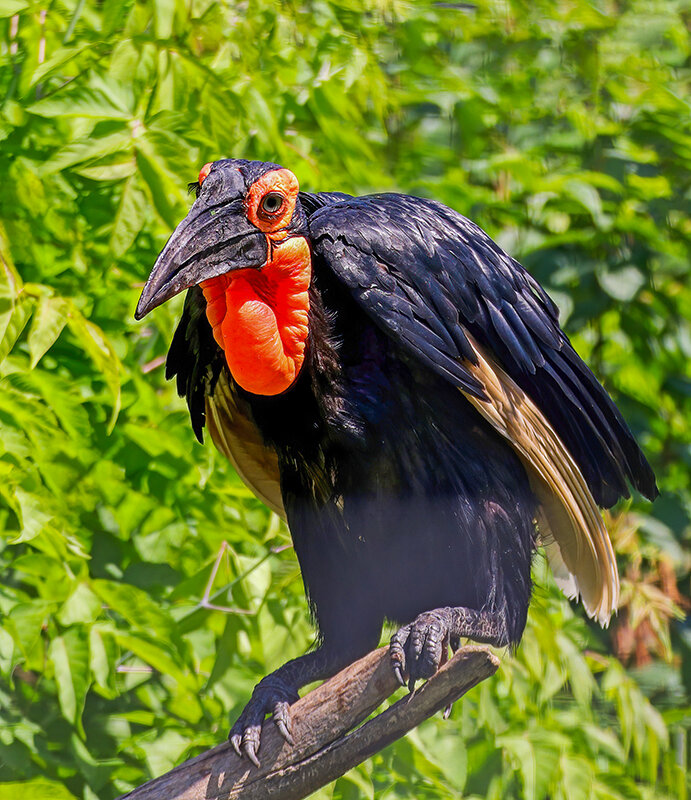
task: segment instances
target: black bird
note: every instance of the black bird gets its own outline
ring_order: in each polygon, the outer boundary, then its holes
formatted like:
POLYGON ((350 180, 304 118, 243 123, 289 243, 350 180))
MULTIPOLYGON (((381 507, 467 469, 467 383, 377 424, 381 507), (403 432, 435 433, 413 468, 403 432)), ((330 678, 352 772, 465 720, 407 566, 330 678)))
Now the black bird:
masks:
POLYGON ((189 293, 167 359, 167 373, 188 401, 194 431, 201 441, 203 426, 257 496, 288 521, 319 638, 319 647, 262 679, 229 736, 236 750, 257 763, 261 724, 267 712, 290 741, 290 705, 305 684, 327 677, 376 645, 385 619, 403 625, 391 640, 391 665, 402 685, 433 675, 449 645, 455 649, 464 637, 498 646, 517 645, 524 629, 531 592, 531 559, 538 542, 544 545, 558 580, 568 597, 580 597, 589 615, 605 626, 618 603, 619 584, 615 556, 599 510, 629 495, 627 481, 652 500, 657 494, 654 475, 617 408, 559 328, 557 308, 541 286, 475 224, 438 202, 395 193, 353 197, 340 193, 304 193, 292 172, 272 163, 226 159, 205 165, 195 186, 198 197, 158 258, 137 306, 137 319, 185 288, 189 293))

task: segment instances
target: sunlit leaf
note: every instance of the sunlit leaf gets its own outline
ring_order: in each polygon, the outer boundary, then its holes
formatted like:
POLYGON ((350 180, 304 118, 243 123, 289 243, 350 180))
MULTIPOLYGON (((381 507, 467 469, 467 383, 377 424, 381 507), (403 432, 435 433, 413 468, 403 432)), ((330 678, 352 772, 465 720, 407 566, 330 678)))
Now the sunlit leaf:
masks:
POLYGON ((13 491, 21 527, 21 533, 13 538, 14 543, 30 541, 41 533, 54 516, 50 511, 46 509, 41 497, 27 491, 20 487, 16 487, 13 491))
POLYGON ((129 128, 123 127, 119 130, 102 136, 90 136, 83 140, 78 140, 63 147, 50 158, 43 162, 39 168, 39 173, 43 175, 51 174, 74 165, 93 162, 94 160, 118 153, 131 147, 131 133, 129 128))
POLYGON ((143 226, 146 220, 147 205, 145 195, 138 186, 137 177, 131 177, 125 182, 111 235, 110 246, 114 255, 118 257, 126 252, 143 226))
POLYGON ((11 351, 21 334, 30 317, 33 310, 35 301, 32 297, 23 294, 14 302, 8 316, 4 329, 3 335, 0 341, 0 365, 11 351))
POLYGON ((17 14, 30 6, 30 3, 23 0, 0 0, 0 18, 5 18, 17 14))
POLYGON ((67 321, 69 306, 63 299, 44 296, 39 299, 27 339, 31 358, 31 368, 33 369, 58 338, 67 321))
POLYGON ((69 315, 68 324, 70 329, 102 375, 106 382, 114 398, 111 420, 111 428, 115 424, 120 408, 120 375, 119 360, 108 341, 99 328, 76 312, 69 315))
POLYGON ((131 111, 127 105, 127 98, 123 97, 118 87, 99 79, 96 86, 71 86, 69 91, 59 91, 28 106, 27 110, 31 113, 46 117, 77 117, 91 119, 127 120, 131 118, 131 111))
POLYGON ((56 637, 51 641, 48 652, 53 667, 58 689, 58 697, 63 715, 72 723, 81 728, 81 715, 89 683, 89 657, 88 640, 84 631, 79 628, 70 628, 61 636, 56 637))
POLYGON ((62 784, 42 779, 33 779, 35 780, 0 783, 0 800, 26 800, 30 798, 34 800, 76 800, 75 796, 62 784))
POLYGON ((626 267, 613 272, 603 271, 598 274, 598 280, 603 289, 611 296, 620 301, 631 301, 644 284, 646 279, 643 273, 635 267, 626 267))

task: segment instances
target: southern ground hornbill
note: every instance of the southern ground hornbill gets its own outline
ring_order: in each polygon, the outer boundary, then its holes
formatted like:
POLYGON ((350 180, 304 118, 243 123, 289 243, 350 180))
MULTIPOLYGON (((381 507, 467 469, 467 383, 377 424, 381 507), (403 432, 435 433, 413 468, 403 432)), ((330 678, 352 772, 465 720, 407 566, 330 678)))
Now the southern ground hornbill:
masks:
POLYGON ((229 736, 236 750, 256 763, 261 724, 267 712, 290 741, 290 707, 300 687, 330 675, 377 644, 384 619, 403 625, 391 639, 390 660, 399 682, 412 686, 435 672, 448 649, 465 637, 499 646, 518 643, 524 629, 531 592, 531 557, 538 542, 544 545, 558 581, 569 597, 580 597, 589 615, 606 625, 617 605, 619 588, 616 560, 598 506, 609 507, 628 493, 627 482, 652 499, 657 493, 654 475, 618 410, 559 328, 557 308, 539 284, 476 225, 438 202, 397 194, 351 197, 342 193, 300 193, 296 176, 276 164, 230 159, 205 165, 199 176, 196 201, 159 256, 139 301, 137 319, 184 289, 189 290, 167 360, 167 371, 188 401, 194 431, 201 441, 203 426, 257 496, 287 520, 320 636, 317 648, 262 679, 229 736))

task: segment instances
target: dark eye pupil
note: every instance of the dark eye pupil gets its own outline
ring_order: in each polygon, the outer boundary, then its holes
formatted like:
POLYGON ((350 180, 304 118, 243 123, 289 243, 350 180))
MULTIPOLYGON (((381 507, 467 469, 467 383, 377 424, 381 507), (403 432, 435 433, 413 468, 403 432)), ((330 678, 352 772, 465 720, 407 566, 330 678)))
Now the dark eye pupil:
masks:
POLYGON ((283 200, 281 195, 272 193, 266 196, 262 204, 265 211, 272 213, 278 211, 282 204, 283 200))

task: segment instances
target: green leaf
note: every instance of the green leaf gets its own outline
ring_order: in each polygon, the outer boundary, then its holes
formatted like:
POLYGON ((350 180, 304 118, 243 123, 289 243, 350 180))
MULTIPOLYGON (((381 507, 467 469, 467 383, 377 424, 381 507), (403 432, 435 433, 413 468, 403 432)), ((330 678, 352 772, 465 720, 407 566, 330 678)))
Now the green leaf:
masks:
POLYGON ((9 678, 13 667, 13 658, 15 650, 15 643, 11 633, 6 629, 0 627, 0 673, 5 679, 9 678))
MULTIPOLYGON (((19 338, 31 316, 35 302, 34 298, 22 293, 17 299, 8 315, 0 344, 0 365, 9 354, 19 338)), ((4 321, 0 317, 0 323, 4 321)))
POLYGON ((94 181, 114 181, 118 182, 127 179, 136 173, 136 164, 131 154, 127 153, 118 153, 109 158, 107 157, 100 161, 88 166, 77 165, 73 166, 73 170, 79 175, 94 181))
POLYGON ((523 796, 528 800, 537 800, 536 787, 538 766, 535 753, 529 738, 521 736, 511 735, 500 737, 498 741, 510 757, 516 770, 521 775, 523 788, 523 796))
POLYGON ((45 117, 78 117, 90 119, 130 120, 133 112, 129 106, 130 100, 117 84, 99 78, 92 81, 92 86, 82 86, 71 83, 49 96, 29 105, 27 109, 30 113, 45 117))
POLYGON ((143 630, 153 634, 168 642, 174 637, 174 628, 172 619, 164 613, 160 609, 143 590, 133 586, 99 579, 92 582, 92 589, 105 605, 121 616, 135 629, 143 630))
POLYGON ((118 258, 128 251, 146 221, 147 213, 147 201, 145 195, 138 186, 138 178, 134 176, 126 180, 123 188, 111 235, 110 246, 114 256, 118 258))
POLYGON ((123 649, 128 650, 163 675, 166 675, 178 682, 181 686, 194 687, 194 681, 181 669, 176 660, 160 645, 142 636, 115 630, 112 635, 123 649))
POLYGON ((138 140, 136 150, 136 157, 140 173, 147 187, 156 210, 164 221, 172 230, 180 220, 180 204, 181 198, 180 187, 173 182, 157 158, 155 153, 148 143, 138 140))
POLYGON ((575 758, 565 753, 560 760, 560 778, 557 784, 557 800, 585 800, 593 796, 594 769, 591 763, 585 758, 575 758))
POLYGON ((113 33, 118 27, 122 27, 128 12, 134 3, 134 0, 105 0, 103 4, 103 33, 106 35, 113 33))
POLYGON ((64 626, 69 626, 78 623, 89 623, 94 621, 99 615, 101 611, 101 602, 86 583, 79 582, 75 587, 63 604, 57 616, 60 623, 64 626))
POLYGON ((7 383, 26 393, 35 393, 43 399, 45 407, 49 408, 67 434, 77 441, 89 438, 89 421, 83 405, 84 401, 74 389, 56 373, 42 370, 36 370, 23 374, 15 373, 7 377, 7 383))
POLYGON ((75 796, 62 784, 40 778, 26 781, 0 783, 0 800, 77 800, 75 796))
POLYGON ((38 65, 31 76, 31 84, 34 85, 43 80, 53 72, 58 70, 68 64, 79 55, 94 48, 93 42, 87 42, 76 46, 63 47, 59 48, 53 53, 49 59, 38 65))
POLYGON ((45 528, 55 516, 46 506, 44 498, 40 495, 29 492, 20 487, 15 487, 13 494, 16 501, 16 507, 21 527, 21 533, 12 539, 12 543, 16 544, 30 541, 42 533, 45 528))
POLYGON ((51 610, 52 604, 45 601, 24 602, 14 605, 5 621, 11 623, 8 627, 21 651, 25 656, 33 649, 40 637, 44 626, 51 610))
POLYGON ((84 631, 79 628, 70 628, 64 635, 56 637, 51 641, 48 652, 49 659, 53 666, 61 711, 64 717, 81 730, 81 716, 89 683, 89 653, 88 640, 84 631))
POLYGON ((154 0, 153 4, 154 12, 154 29, 157 40, 168 40, 172 35, 176 6, 175 0, 154 0))
POLYGON ((598 271, 598 281, 602 287, 611 297, 622 302, 626 302, 631 301, 646 282, 645 275, 636 267, 631 266, 615 271, 598 271))
POLYGON ((100 136, 90 136, 82 140, 78 140, 59 148, 52 157, 43 162, 37 169, 39 175, 44 176, 50 175, 72 166, 86 164, 117 153, 131 151, 132 143, 130 128, 124 127, 119 130, 100 136))
POLYGON ((19 13, 30 7, 30 3, 25 0, 0 0, 0 18, 7 18, 19 13))
POLYGON ((27 339, 31 358, 31 369, 35 368, 39 361, 55 342, 66 324, 69 311, 69 304, 61 298, 42 296, 39 300, 33 316, 32 323, 27 339))
POLYGON ((111 635, 94 625, 89 628, 89 636, 90 667, 95 683, 103 690, 115 696, 114 684, 117 650, 111 635))
POLYGON ((565 182, 563 188, 566 194, 576 201, 591 214, 594 222, 600 227, 607 227, 607 222, 603 212, 602 203, 600 195, 596 188, 589 183, 576 179, 572 179, 565 182))
POLYGON ((120 382, 120 362, 108 340, 99 328, 73 309, 68 318, 68 325, 71 331, 102 375, 113 396, 113 409, 110 421, 109 432, 113 429, 119 413, 121 397, 120 382))

